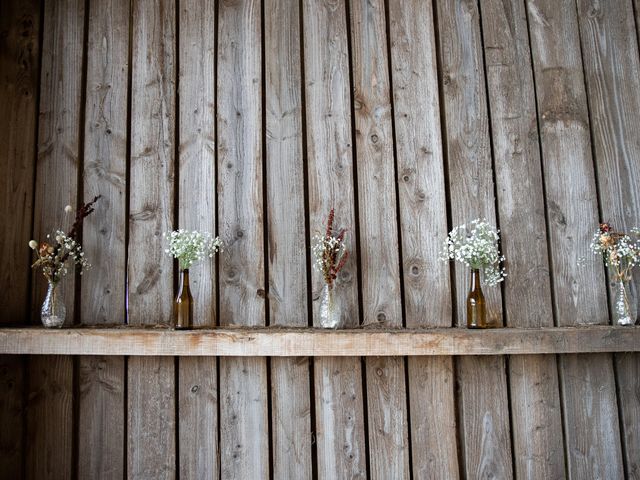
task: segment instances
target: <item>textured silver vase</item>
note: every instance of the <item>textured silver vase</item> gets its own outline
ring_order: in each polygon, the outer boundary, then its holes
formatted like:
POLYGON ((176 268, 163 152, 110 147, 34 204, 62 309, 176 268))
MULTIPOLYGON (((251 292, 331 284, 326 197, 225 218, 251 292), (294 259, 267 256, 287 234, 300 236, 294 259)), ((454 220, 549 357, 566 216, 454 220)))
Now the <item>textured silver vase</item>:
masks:
POLYGON ((61 288, 58 282, 49 282, 47 292, 41 308, 41 320, 43 325, 48 328, 61 328, 65 322, 66 314, 66 309, 62 293, 61 288))
POLYGON ((326 284, 323 288, 321 295, 320 312, 320 326, 323 328, 331 328, 335 329, 340 326, 341 316, 341 309, 339 301, 335 293, 335 289, 331 288, 326 284))

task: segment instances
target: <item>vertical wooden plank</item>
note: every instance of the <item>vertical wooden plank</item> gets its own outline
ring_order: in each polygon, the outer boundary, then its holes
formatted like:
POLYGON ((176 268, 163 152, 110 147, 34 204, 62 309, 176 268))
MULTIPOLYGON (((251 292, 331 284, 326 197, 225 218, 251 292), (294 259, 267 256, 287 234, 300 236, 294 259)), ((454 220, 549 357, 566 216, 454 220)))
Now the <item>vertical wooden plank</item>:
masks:
MULTIPOLYGON (((300 3, 281 0, 270 0, 265 3, 265 35, 266 157, 270 324, 308 326, 307 291, 307 272, 303 254, 306 250, 305 219, 304 162, 302 142, 302 109, 300 3)), ((309 358, 273 358, 271 360, 273 477, 285 479, 312 478, 312 451, 309 358)))
MULTIPOLYGON (((85 132, 84 193, 87 198, 102 195, 94 213, 85 220, 83 232, 83 246, 92 266, 82 277, 82 323, 89 324, 124 322, 126 255, 125 237, 126 209, 127 99, 130 4, 128 0, 113 0, 107 5, 92 3, 89 8, 87 43, 87 76, 85 116, 85 132)), ((78 474, 80 478, 122 478, 124 469, 124 392, 125 370, 123 357, 79 357, 79 377, 78 474)))
POLYGON ((24 398, 23 394, 25 386, 25 361, 26 357, 13 355, 0 355, 0 423, 3 427, 0 433, 0 472, 8 478, 23 478, 23 455, 25 446, 23 422, 24 416, 24 398))
MULTIPOLYGON (((320 232, 332 207, 336 210, 336 227, 350 229, 352 257, 340 274, 337 283, 343 314, 343 324, 353 327, 359 324, 357 265, 353 233, 355 228, 349 68, 346 9, 344 1, 304 0, 303 7, 305 90, 308 158, 309 220, 312 233, 320 232)), ((367 476, 360 358, 314 358, 317 450, 319 478, 363 478, 367 476)), ((323 285, 321 275, 313 271, 312 282, 314 323, 318 317, 320 292, 323 285)))
MULTIPOLYGON (((39 126, 34 225, 34 237, 41 240, 55 228, 66 228, 63 209, 67 204, 76 205, 79 152, 82 67, 84 27, 84 1, 44 2, 44 21, 39 126)), ((28 409, 26 445, 27 449, 26 478, 70 478, 72 471, 72 407, 73 363, 71 357, 57 357, 44 356, 31 358, 29 365, 28 409)), ((74 277, 71 273, 63 280, 66 303, 67 323, 72 323, 74 318, 74 277)), ((39 323, 39 307, 42 302, 45 282, 39 272, 35 277, 33 299, 34 321, 39 323)))
MULTIPOLYGON (((589 255, 588 247, 597 217, 596 192, 589 135, 589 120, 585 93, 575 4, 567 1, 562 4, 544 0, 528 0, 528 8, 542 147, 553 278, 555 289, 555 306, 558 324, 607 323, 606 293, 602 266, 593 261, 580 268, 577 264, 578 257, 589 255)), ((622 478, 623 474, 613 369, 610 355, 569 355, 561 357, 560 366, 568 474, 572 477, 622 478)))
MULTIPOLYGON (((0 240, 0 264, 4 265, 0 281, 0 323, 27 322, 28 314, 30 249, 25 249, 25 242, 30 240, 33 203, 33 184, 36 137, 36 119, 39 60, 40 4, 36 1, 14 1, 0 2, 0 102, 3 106, 3 114, 0 118, 0 169, 10 174, 0 177, 0 220, 6 227, 0 240)), ((3 427, 0 431, 0 471, 9 478, 22 478, 24 441, 23 417, 24 413, 23 392, 25 385, 25 359, 17 356, 0 356, 0 423, 3 427)))
POLYGON ((0 310, 2 314, 0 322, 26 322, 28 311, 30 250, 25 250, 25 242, 30 241, 33 203, 33 183, 36 136, 36 118, 39 58, 40 5, 36 0, 24 1, 3 1, 0 6, 0 102, 3 106, 3 113, 0 117, 0 169, 10 174, 0 177, 0 220, 6 227, 0 240, 0 261, 3 267, 0 277, 0 310))
MULTIPOLYGON (((590 110, 595 159, 602 220, 612 222, 615 227, 625 231, 640 224, 640 162, 640 123, 637 114, 640 109, 640 62, 632 1, 624 1, 608 4, 592 1, 579 1, 578 5, 580 33, 584 62, 585 77, 590 110)), ((623 444, 628 478, 640 478, 640 379, 637 374, 640 369, 640 356, 636 354, 614 355, 616 363, 623 444)), ((640 275, 636 274, 632 287, 635 291, 636 302, 640 302, 640 275)))
MULTIPOLYGON (((351 40, 356 139, 359 221, 361 242, 362 294, 364 325, 375 324, 393 326, 403 326, 400 297, 399 248, 397 233, 395 174, 389 72, 384 1, 359 0, 350 2, 351 40)), ((409 450, 407 424, 405 372, 403 358, 366 358, 369 431, 370 472, 371 478, 409 478, 409 450)))
MULTIPOLYGON (((179 140, 179 223, 181 228, 216 233, 216 205, 215 104, 216 0, 184 0, 179 3, 179 140)), ((179 359, 179 397, 178 401, 179 423, 179 473, 181 478, 219 478, 217 362, 216 357, 184 357, 179 359)), ((195 310, 194 324, 198 326, 216 326, 215 261, 206 259, 189 270, 195 310)))
MULTIPOLYGON (((479 13, 477 2, 448 0, 437 6, 446 122, 451 218, 454 225, 465 223, 476 217, 482 217, 495 224, 495 204, 483 63, 479 13)), ((461 428, 466 475, 473 477, 493 476, 499 478, 512 478, 512 467, 506 380, 503 357, 463 358, 457 360, 460 391, 461 428)), ((468 269, 456 264, 457 321, 460 326, 465 324, 465 303, 468 286, 468 269)), ((487 287, 485 294, 489 305, 491 321, 498 324, 502 322, 500 289, 487 287)))
MULTIPOLYGON (((129 237, 128 252, 128 313, 130 325, 165 323, 170 321, 173 284, 173 262, 164 252, 161 234, 173 227, 175 114, 175 31, 176 19, 174 2, 168 0, 144 1, 133 2, 131 141, 129 237)), ((174 359, 163 357, 131 357, 128 363, 128 408, 127 471, 130 478, 173 478, 175 474, 175 423, 174 359)))
MULTIPOLYGON (((220 287, 221 324, 265 325, 265 296, 263 223, 261 41, 261 3, 254 0, 230 1, 220 1, 218 27, 218 137, 219 201, 218 208, 220 232, 227 246, 221 260, 220 287)), ((269 461, 266 360, 262 358, 225 358, 220 360, 220 392, 221 466, 223 478, 266 478, 269 474, 269 461)))
MULTIPOLYGON (((519 0, 507 3, 496 0, 483 0, 481 4, 485 60, 491 120, 503 255, 508 259, 508 276, 504 289, 506 318, 509 326, 528 327, 553 326, 553 313, 549 272, 542 174, 540 160, 535 98, 525 4, 519 0)), ((541 355, 537 356, 512 356, 509 360, 512 429, 515 465, 515 473, 518 478, 565 478, 565 470, 559 389, 555 356, 541 355)))
MULTIPOLYGON (((432 326, 450 326, 451 317, 449 265, 435 261, 447 230, 445 184, 440 119, 435 34, 432 3, 419 0, 404 0, 389 3, 391 56, 398 178, 406 320, 407 327, 432 326)), ((452 358, 410 357, 408 363, 411 418, 412 469, 414 478, 457 478, 459 474, 457 449, 453 365, 452 358), (424 415, 433 405, 437 406, 438 415, 424 415)))

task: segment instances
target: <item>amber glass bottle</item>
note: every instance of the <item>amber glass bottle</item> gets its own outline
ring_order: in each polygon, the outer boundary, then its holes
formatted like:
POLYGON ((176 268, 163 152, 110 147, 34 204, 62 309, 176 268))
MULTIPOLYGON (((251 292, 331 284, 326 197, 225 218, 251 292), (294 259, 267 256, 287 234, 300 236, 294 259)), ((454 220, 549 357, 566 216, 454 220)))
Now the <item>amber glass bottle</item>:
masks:
POLYGON ((178 293, 174 303, 174 327, 177 329, 191 329, 193 325, 193 298, 190 291, 189 282, 189 269, 180 270, 179 287, 178 293))
POLYGON ((467 328, 487 328, 485 301, 480 282, 480 271, 477 269, 471 269, 471 282, 466 304, 467 312, 467 328))

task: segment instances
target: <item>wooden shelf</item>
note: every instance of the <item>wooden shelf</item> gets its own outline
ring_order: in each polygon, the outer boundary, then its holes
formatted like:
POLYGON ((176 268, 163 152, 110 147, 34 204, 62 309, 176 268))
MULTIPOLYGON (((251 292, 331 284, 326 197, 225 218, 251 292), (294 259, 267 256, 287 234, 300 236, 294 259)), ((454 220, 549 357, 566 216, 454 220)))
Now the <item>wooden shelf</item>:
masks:
POLYGON ((131 327, 97 328, 86 327, 51 330, 40 327, 14 328, 0 328, 0 354, 110 355, 155 356, 390 356, 532 354, 613 352, 640 352, 640 327, 586 326, 582 327, 528 329, 506 328, 483 330, 471 330, 460 328, 409 330, 405 329, 388 330, 368 329, 344 330, 326 330, 306 328, 224 328, 177 331, 166 328, 137 328, 131 327))

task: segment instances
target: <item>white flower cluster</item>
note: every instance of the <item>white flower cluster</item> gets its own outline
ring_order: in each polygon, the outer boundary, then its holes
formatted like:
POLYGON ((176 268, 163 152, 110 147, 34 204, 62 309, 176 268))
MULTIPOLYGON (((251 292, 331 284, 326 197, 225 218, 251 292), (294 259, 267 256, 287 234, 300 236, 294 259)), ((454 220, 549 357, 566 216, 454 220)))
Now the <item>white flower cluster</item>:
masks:
POLYGON ((481 270, 483 274, 483 283, 494 286, 501 282, 506 276, 505 270, 499 266, 505 259, 500 253, 498 247, 499 231, 484 220, 475 219, 468 225, 463 224, 454 228, 448 235, 441 252, 441 260, 445 261, 454 260, 460 262, 473 269, 481 270))
POLYGON ((620 271, 629 270, 640 264, 640 229, 632 228, 631 235, 608 232, 604 232, 598 229, 594 234, 590 247, 594 254, 601 255, 607 267, 614 267, 620 271))
POLYGON ((336 277, 338 272, 344 264, 343 259, 346 259, 347 250, 343 239, 332 236, 316 235, 313 238, 312 252, 314 256, 315 260, 313 264, 314 269, 322 273, 325 281, 328 285, 332 285, 333 281, 336 277))
POLYGON ((88 268, 91 266, 88 261, 84 257, 85 255, 79 242, 78 242, 67 236, 64 232, 57 230, 56 233, 56 240, 62 247, 62 256, 68 254, 75 264, 81 268, 81 275, 83 270, 88 268))
POLYGON ((200 260, 206 255, 211 258, 215 253, 223 251, 223 243, 218 237, 214 237, 208 232, 189 231, 182 229, 162 234, 169 241, 169 248, 164 251, 179 260, 179 268, 183 270, 189 268, 196 262, 200 260))

